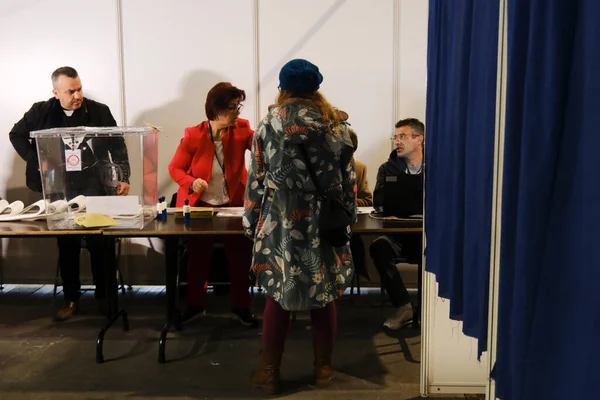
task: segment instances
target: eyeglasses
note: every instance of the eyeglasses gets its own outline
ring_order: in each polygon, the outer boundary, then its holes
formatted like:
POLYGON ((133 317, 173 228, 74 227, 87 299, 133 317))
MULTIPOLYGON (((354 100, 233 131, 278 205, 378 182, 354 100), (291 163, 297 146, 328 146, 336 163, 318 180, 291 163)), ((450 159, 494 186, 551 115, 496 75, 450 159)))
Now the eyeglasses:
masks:
POLYGON ((243 108, 243 104, 240 103, 232 106, 228 106, 228 110, 233 111, 241 111, 243 108))
POLYGON ((411 134, 407 134, 401 133, 403 134, 399 134, 393 135, 391 136, 390 140, 404 140, 409 137, 409 136, 413 138, 413 139, 420 135, 411 134))

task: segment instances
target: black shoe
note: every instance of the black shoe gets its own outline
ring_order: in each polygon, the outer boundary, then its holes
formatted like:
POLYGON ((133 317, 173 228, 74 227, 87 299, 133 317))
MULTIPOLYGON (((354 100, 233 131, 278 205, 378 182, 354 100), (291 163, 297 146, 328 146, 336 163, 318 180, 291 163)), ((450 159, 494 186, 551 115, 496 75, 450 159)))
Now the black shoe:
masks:
POLYGON ((181 318, 182 322, 190 322, 190 321, 204 317, 206 314, 204 307, 188 306, 184 311, 181 318))
POLYGON ((249 327, 254 328, 258 327, 258 319, 254 316, 250 310, 246 308, 236 309, 232 309, 233 317, 239 321, 243 325, 249 327))

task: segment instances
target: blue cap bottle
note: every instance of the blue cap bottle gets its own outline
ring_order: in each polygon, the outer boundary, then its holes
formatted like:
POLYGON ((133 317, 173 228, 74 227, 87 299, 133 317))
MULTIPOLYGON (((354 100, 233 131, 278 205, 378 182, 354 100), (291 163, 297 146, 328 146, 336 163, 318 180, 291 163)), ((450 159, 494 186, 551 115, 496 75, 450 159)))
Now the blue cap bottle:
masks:
POLYGON ((159 196, 158 199, 156 206, 157 215, 156 216, 157 220, 162 221, 163 217, 162 211, 163 205, 162 200, 162 196, 159 196))
POLYGON ((161 206, 162 204, 161 211, 161 217, 163 221, 166 221, 167 219, 167 207, 166 200, 165 196, 160 196, 159 200, 161 201, 161 206))
POLYGON ((184 201, 183 212, 183 217, 184 223, 189 223, 191 219, 191 213, 188 199, 185 199, 184 201))

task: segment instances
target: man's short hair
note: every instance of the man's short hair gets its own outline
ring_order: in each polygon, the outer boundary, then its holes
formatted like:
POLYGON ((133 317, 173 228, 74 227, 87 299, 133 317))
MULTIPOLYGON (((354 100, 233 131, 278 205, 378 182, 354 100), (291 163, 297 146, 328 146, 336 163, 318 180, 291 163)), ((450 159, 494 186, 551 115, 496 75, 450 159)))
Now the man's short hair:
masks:
POLYGON ((408 126, 412 128, 413 132, 413 135, 424 135, 424 125, 422 122, 415 118, 406 118, 408 119, 403 119, 398 121, 395 126, 395 128, 399 128, 404 126, 408 126))
POLYGON ((65 66, 58 68, 51 74, 52 83, 55 84, 59 77, 63 75, 73 79, 78 77, 78 72, 73 68, 68 66, 65 66))
POLYGON ((353 129, 349 128, 348 131, 348 132, 354 148, 354 151, 356 151, 358 146, 358 138, 356 133, 353 129))

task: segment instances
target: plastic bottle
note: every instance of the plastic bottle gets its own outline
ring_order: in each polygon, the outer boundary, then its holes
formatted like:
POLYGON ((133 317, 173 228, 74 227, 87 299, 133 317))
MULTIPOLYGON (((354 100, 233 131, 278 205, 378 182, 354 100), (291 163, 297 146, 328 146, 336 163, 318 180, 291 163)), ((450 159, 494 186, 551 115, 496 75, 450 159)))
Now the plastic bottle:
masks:
POLYGON ((189 224, 191 220, 191 213, 188 199, 185 199, 183 209, 183 217, 184 223, 189 224))
POLYGON ((159 196, 156 207, 157 207, 157 214, 156 219, 160 221, 161 221, 163 217, 162 214, 162 210, 163 204, 161 200, 163 196, 159 196))
POLYGON ((166 221, 167 219, 167 206, 165 196, 161 196, 161 207, 162 221, 166 221))

